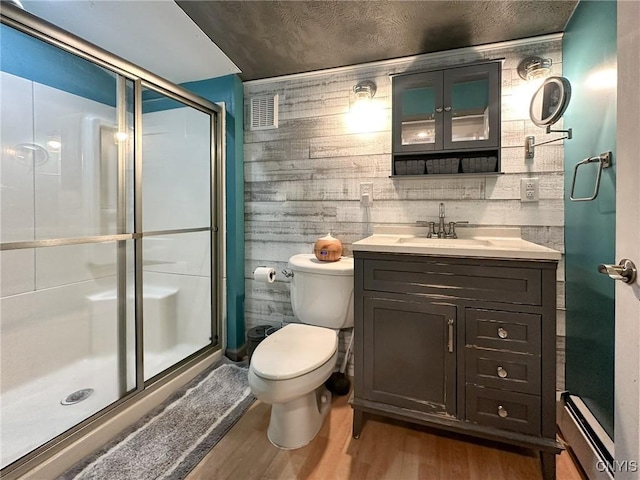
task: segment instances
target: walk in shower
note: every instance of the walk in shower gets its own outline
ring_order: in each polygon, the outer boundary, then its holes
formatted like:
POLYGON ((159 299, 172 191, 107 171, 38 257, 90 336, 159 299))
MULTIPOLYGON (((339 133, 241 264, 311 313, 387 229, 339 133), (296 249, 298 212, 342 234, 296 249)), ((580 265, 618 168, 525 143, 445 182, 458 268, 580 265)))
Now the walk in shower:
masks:
POLYGON ((219 350, 220 289, 219 230, 220 217, 220 108, 89 45, 68 36, 73 47, 66 44, 64 35, 49 28, 39 31, 37 18, 24 14, 3 14, 1 53, 0 264, 0 374, 1 468, 12 466, 66 436, 113 407, 144 392, 145 388, 186 362, 219 350))

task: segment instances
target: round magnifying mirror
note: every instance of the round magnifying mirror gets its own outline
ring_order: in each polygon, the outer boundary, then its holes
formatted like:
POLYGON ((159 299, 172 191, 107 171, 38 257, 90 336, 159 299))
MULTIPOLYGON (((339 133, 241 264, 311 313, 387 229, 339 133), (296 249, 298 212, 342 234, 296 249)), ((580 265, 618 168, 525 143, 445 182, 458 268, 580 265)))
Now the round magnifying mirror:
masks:
POLYGON ((568 106, 571 94, 571 87, 569 81, 563 77, 548 77, 532 97, 530 108, 530 117, 533 123, 538 126, 545 126, 554 124, 560 119, 568 106))

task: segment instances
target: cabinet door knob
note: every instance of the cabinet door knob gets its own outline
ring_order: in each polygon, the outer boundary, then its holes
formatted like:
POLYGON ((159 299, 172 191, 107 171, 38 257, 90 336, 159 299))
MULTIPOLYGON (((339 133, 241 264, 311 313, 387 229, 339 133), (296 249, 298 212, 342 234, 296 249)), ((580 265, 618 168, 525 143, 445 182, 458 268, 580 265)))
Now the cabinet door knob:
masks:
POLYGON ((508 331, 501 327, 499 327, 497 331, 498 336, 503 339, 507 338, 508 336, 508 331))
POLYGON ((452 107, 448 106, 449 107, 445 107, 444 110, 448 112, 452 110, 452 107))
POLYGON ((499 406, 498 407, 498 415, 502 418, 506 418, 508 415, 508 413, 506 409, 501 405, 499 406))
POLYGON ((442 107, 438 107, 434 110, 438 113, 440 113, 444 110, 443 109, 442 107))
POLYGON ((501 378, 506 378, 508 374, 506 370, 501 366, 498 366, 497 371, 497 375, 501 378))

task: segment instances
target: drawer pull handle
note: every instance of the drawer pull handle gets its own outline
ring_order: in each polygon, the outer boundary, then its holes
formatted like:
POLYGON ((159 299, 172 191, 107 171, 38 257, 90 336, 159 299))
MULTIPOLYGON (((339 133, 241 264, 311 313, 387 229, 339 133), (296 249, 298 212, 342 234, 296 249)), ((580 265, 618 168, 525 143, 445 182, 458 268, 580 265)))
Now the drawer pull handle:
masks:
POLYGON ((506 339, 508 336, 508 331, 501 327, 499 327, 497 331, 498 336, 502 339, 506 339))
POLYGON ((508 413, 506 409, 501 405, 499 406, 498 407, 498 415, 502 418, 506 418, 508 415, 508 413))
POLYGON ((497 371, 497 375, 501 378, 506 378, 508 374, 506 370, 501 366, 498 366, 497 371))

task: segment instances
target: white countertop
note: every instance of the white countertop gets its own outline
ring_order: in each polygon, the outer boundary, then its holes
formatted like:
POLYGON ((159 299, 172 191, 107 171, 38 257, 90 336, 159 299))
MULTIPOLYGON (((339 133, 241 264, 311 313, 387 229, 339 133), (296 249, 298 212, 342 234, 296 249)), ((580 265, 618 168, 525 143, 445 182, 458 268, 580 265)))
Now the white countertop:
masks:
POLYGON ((561 252, 522 239, 520 228, 482 228, 460 227, 456 229, 458 239, 432 238, 426 238, 428 228, 411 226, 384 226, 374 226, 374 234, 352 244, 352 251, 363 251, 428 255, 493 258, 557 260, 561 260, 561 252))

